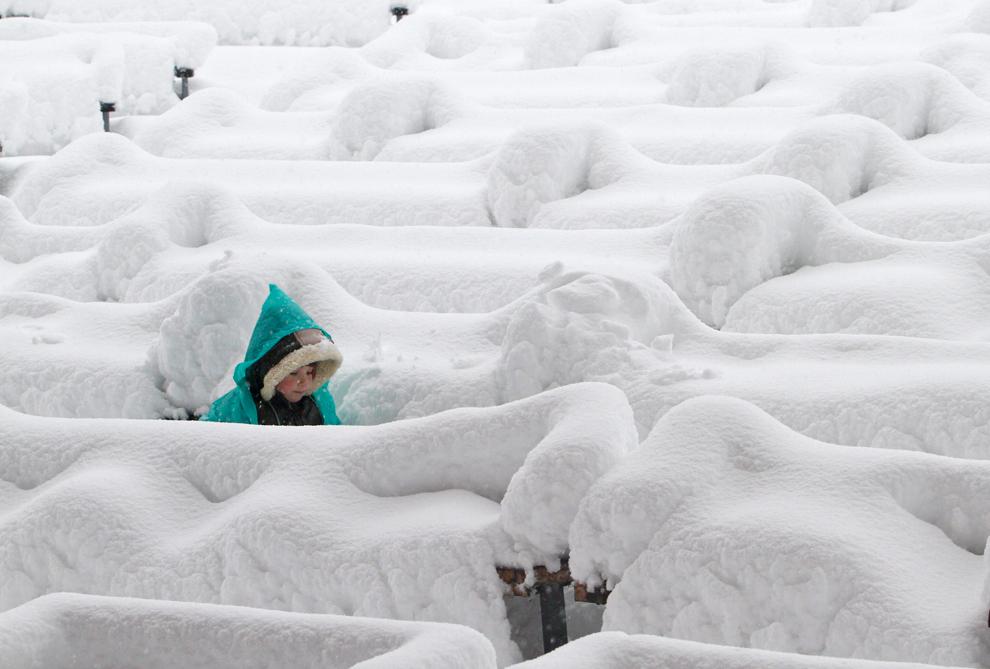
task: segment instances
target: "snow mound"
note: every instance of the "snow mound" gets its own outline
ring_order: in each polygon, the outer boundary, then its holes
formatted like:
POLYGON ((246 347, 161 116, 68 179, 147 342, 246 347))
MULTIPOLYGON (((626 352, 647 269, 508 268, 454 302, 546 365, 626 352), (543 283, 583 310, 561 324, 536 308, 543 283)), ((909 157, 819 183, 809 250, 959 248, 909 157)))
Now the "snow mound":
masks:
POLYGON ((541 208, 552 202, 577 196, 590 189, 601 189, 619 180, 639 161, 649 162, 636 153, 610 128, 601 124, 580 124, 533 127, 518 131, 503 143, 488 171, 487 190, 488 204, 494 224, 504 227, 529 227, 537 224, 541 208))
POLYGON ((912 173, 921 157, 911 151, 900 137, 879 122, 861 116, 847 115, 834 115, 811 120, 788 134, 753 162, 759 172, 791 177, 807 183, 837 205, 867 193, 872 189, 894 181, 912 173))
POLYGON ((612 30, 616 20, 626 8, 624 3, 613 0, 573 0, 551 8, 540 16, 526 38, 524 46, 524 59, 527 66, 534 69, 567 67, 579 64, 584 55, 612 46, 612 30))
POLYGON ((230 190, 208 183, 178 180, 170 182, 150 195, 136 210, 113 222, 109 229, 124 227, 131 225, 148 225, 163 231, 171 242, 180 247, 195 248, 216 242, 234 235, 250 232, 255 229, 254 220, 245 206, 230 190))
POLYGON ((830 111, 865 116, 879 121, 904 139, 913 140, 932 134, 947 132, 959 121, 970 115, 988 116, 987 106, 975 98, 956 78, 939 67, 920 63, 875 66, 850 83, 841 93, 830 111))
POLYGON ((971 32, 982 33, 990 33, 990 3, 986 0, 977 0, 974 4, 966 20, 966 25, 971 32))
POLYGON ((501 354, 496 373, 503 400, 529 396, 549 388, 585 380, 596 380, 622 384, 622 378, 634 370, 672 362, 670 352, 674 338, 695 333, 703 328, 664 283, 638 283, 599 275, 563 272, 561 268, 552 268, 545 274, 544 284, 533 298, 516 305, 501 344, 501 354))
POLYGON ((9 667, 124 666, 139 657, 142 668, 233 669, 268 666, 325 667, 326 657, 334 658, 335 666, 380 669, 398 666, 413 668, 496 669, 493 646, 480 634, 466 627, 448 624, 404 622, 348 616, 276 612, 253 608, 61 593, 41 597, 0 615, 0 653, 9 667))
POLYGON ((268 277, 248 273, 220 271, 207 275, 183 294, 173 315, 163 320, 159 338, 152 347, 151 356, 156 359, 158 369, 165 380, 164 394, 175 407, 204 407, 232 386, 232 382, 228 380, 246 348, 255 320, 267 293, 268 277), (223 383, 222 391, 215 390, 223 383))
POLYGON ((152 288, 157 295, 168 295, 184 288, 189 277, 175 268, 166 273, 154 264, 160 254, 170 250, 197 248, 252 229, 252 217, 243 204, 227 191, 206 184, 171 182, 135 210, 103 226, 66 227, 37 225, 24 220, 9 200, 0 199, 0 228, 4 233, 0 256, 12 262, 32 264, 23 267, 10 287, 16 290, 28 290, 78 300, 142 301, 144 292, 152 288), (61 254, 80 252, 67 257, 61 254))
POLYGON ((721 669, 934 669, 935 665, 896 662, 878 662, 784 653, 693 642, 650 635, 630 635, 620 632, 601 632, 577 639, 542 657, 515 665, 513 669, 598 669, 605 667, 612 669, 640 669, 645 666, 672 667, 679 669, 710 669, 714 667, 721 669))
POLYGON ((449 14, 430 10, 429 6, 412 13, 379 37, 362 48, 361 54, 375 65, 385 68, 393 67, 414 55, 425 55, 433 59, 448 61, 460 59, 478 50, 490 39, 490 32, 483 21, 475 17, 449 14))
POLYGON ((713 189, 695 201, 677 221, 670 248, 670 282, 685 304, 706 323, 721 327, 729 310, 745 292, 772 278, 792 273, 801 267, 845 260, 858 260, 886 256, 896 248, 893 242, 863 231, 844 218, 818 192, 796 180, 770 176, 753 176, 735 180, 713 189))
MULTIPOLYGON (((501 502, 501 528, 513 539, 514 563, 522 559, 540 558, 552 561, 567 551, 569 528, 580 503, 590 486, 640 443, 624 393, 606 384, 580 383, 493 408, 457 409, 427 417, 430 440, 463 442, 468 436, 479 443, 471 448, 490 453, 489 461, 473 472, 468 489, 501 502), (478 427, 483 417, 492 424, 482 431, 478 427)), ((440 489, 451 486, 448 459, 453 452, 438 450, 435 443, 417 442, 406 444, 408 461, 415 462, 427 483, 409 477, 407 472, 388 466, 373 465, 354 475, 354 484, 366 492, 379 495, 412 494, 414 488, 440 489)))
POLYGON ((946 340, 987 340, 990 336, 990 288, 985 271, 979 265, 966 263, 960 259, 938 262, 909 256, 855 263, 830 264, 817 267, 804 267, 787 276, 771 280, 750 290, 731 307, 722 327, 723 331, 805 334, 830 332, 923 337, 946 340))
POLYGON ((875 659, 978 666, 988 661, 980 624, 986 611, 978 593, 983 569, 981 556, 990 522, 990 464, 908 452, 840 447, 799 436, 747 402, 724 397, 702 397, 685 402, 668 413, 642 446, 591 488, 571 530, 571 569, 577 578, 605 578, 615 586, 605 613, 604 629, 771 650, 875 659))
POLYGON ((246 3, 241 0, 217 0, 207 3, 185 0, 163 3, 152 0, 139 0, 123 3, 112 0, 81 5, 73 0, 6 0, 0 7, 3 14, 19 13, 46 19, 73 23, 92 22, 104 23, 192 21, 210 24, 216 29, 221 43, 231 45, 358 46, 367 42, 389 27, 388 1, 382 0, 333 0, 329 2, 313 0, 295 2, 288 6, 266 0, 257 0, 246 3))
POLYGON ((243 122, 250 115, 249 106, 242 98, 232 91, 219 88, 211 88, 195 93, 169 111, 152 120, 123 118, 114 129, 127 137, 143 150, 154 155, 168 157, 196 157, 194 152, 201 149, 203 143, 212 144, 217 135, 221 135, 219 144, 230 144, 232 137, 222 135, 225 129, 243 122), (131 130, 131 125, 136 125, 135 129, 131 130))
POLYGON ((94 35, 64 35, 26 41, 0 41, 0 128, 4 155, 50 154, 82 135, 98 131, 101 127, 99 112, 99 101, 117 101, 121 99, 123 55, 119 44, 105 44, 94 35))
POLYGON ((356 86, 342 101, 338 107, 331 128, 328 154, 331 160, 372 160, 385 148, 389 141, 405 135, 427 132, 447 124, 459 115, 460 102, 435 80, 427 78, 414 78, 407 76, 384 76, 376 80, 356 86))
MULTIPOLYGON (((923 50, 921 56, 923 60, 940 67, 952 74, 956 79, 984 100, 990 99, 990 78, 987 71, 987 64, 990 60, 990 35, 986 34, 963 33, 950 36, 944 40, 923 50)), ((982 33, 990 33, 990 3, 985 3, 987 15, 987 29, 982 33)))
POLYGON ((463 623, 483 632, 495 646, 501 665, 515 657, 495 564, 530 565, 551 560, 566 543, 567 530, 587 487, 637 443, 623 393, 604 385, 584 384, 495 408, 465 409, 373 428, 275 430, 257 426, 156 421, 77 421, 35 418, 0 409, 0 499, 7 511, 0 521, 1 609, 12 608, 45 594, 61 591, 249 606, 296 611, 463 623))
POLYGON ((172 182, 154 194, 136 210, 108 225, 104 238, 96 248, 95 258, 99 298, 120 301, 134 301, 139 284, 132 292, 132 281, 142 273, 148 274, 143 283, 158 283, 166 279, 156 270, 148 270, 156 256, 166 250, 180 247, 195 248, 216 242, 245 229, 246 207, 227 191, 209 185, 190 182, 172 182))
POLYGON ((812 0, 808 12, 807 25, 811 27, 842 27, 861 26, 873 13, 899 11, 914 5, 917 0, 812 0))
MULTIPOLYGON (((64 192, 72 181, 102 169, 124 168, 133 171, 148 155, 127 139, 115 133, 93 133, 71 143, 50 160, 30 166, 28 173, 11 187, 9 197, 27 219, 32 220, 43 202, 53 208, 49 223, 75 226, 94 225, 112 220, 132 208, 130 195, 123 189, 115 189, 105 183, 103 190, 91 189, 91 193, 98 193, 97 215, 91 218, 78 202, 65 203, 45 197, 52 192, 64 192)), ((95 199, 92 194, 86 200, 92 204, 95 199)))
POLYGON ((269 86, 259 101, 259 108, 270 111, 321 111, 335 108, 353 85, 353 82, 380 76, 381 72, 361 56, 363 52, 344 48, 328 47, 289 72, 283 74, 269 86))
POLYGON ((774 79, 783 76, 794 56, 776 47, 760 46, 755 48, 737 49, 698 48, 687 51, 673 64, 666 94, 666 101, 670 104, 695 107, 716 107, 729 105, 738 99, 757 92, 774 79))
POLYGON ((24 263, 40 255, 62 253, 88 249, 97 243, 102 235, 90 229, 81 228, 54 228, 33 225, 26 220, 11 200, 0 195, 0 257, 12 263, 24 263))

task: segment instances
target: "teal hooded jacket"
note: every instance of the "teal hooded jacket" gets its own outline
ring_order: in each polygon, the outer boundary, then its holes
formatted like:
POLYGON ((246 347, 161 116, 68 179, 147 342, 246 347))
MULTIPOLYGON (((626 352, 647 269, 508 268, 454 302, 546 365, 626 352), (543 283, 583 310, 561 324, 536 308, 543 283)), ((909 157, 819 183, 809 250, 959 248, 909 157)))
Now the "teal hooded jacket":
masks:
MULTIPOLYGON (((255 326, 243 361, 236 366, 233 376, 236 387, 213 402, 209 411, 199 419, 207 421, 258 424, 258 413, 248 383, 248 369, 267 353, 282 338, 299 330, 318 329, 332 342, 331 334, 322 328, 294 301, 275 284, 269 284, 269 292, 255 326)), ((325 381, 312 395, 326 425, 339 425, 340 421, 336 413, 335 403, 325 381)), ((339 366, 340 359, 338 351, 335 363, 339 366)))

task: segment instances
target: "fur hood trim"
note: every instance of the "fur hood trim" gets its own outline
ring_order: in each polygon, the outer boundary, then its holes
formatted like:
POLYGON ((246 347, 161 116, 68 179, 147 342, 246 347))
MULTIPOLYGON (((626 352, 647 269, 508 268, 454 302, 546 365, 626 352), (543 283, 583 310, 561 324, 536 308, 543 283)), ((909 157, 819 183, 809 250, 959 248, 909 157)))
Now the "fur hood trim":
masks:
POLYGON ((328 381, 342 364, 342 355, 334 343, 328 339, 324 339, 317 343, 304 346, 293 351, 282 359, 265 374, 260 394, 265 401, 270 401, 274 396, 277 385, 296 369, 311 364, 316 364, 315 381, 315 387, 319 388, 328 381))

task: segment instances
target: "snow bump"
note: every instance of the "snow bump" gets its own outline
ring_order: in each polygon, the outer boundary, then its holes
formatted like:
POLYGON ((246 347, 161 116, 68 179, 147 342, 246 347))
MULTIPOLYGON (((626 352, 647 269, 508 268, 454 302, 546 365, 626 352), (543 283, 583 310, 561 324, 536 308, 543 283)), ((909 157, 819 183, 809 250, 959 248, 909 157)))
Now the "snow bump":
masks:
POLYGON ((885 660, 927 659, 941 664, 978 665, 984 656, 980 632, 973 623, 982 613, 974 582, 982 578, 979 534, 987 531, 990 520, 984 489, 990 491, 988 464, 905 452, 839 447, 798 436, 747 402, 718 396, 688 400, 668 413, 640 448, 595 485, 584 500, 572 531, 572 569, 577 579, 602 574, 614 587, 605 616, 604 629, 771 650, 885 660))

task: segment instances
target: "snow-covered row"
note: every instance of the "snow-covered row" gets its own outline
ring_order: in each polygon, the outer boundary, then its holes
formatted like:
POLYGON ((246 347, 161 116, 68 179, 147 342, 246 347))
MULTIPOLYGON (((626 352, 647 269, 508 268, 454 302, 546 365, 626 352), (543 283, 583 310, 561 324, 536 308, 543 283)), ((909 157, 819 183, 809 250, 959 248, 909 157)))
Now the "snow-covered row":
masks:
POLYGON ((5 403, 36 414, 153 416, 170 404, 194 410, 221 392, 250 328, 267 279, 288 285, 333 329, 349 333, 340 343, 349 361, 340 375, 344 415, 357 422, 377 422, 442 410, 465 403, 486 405, 589 378, 610 381, 630 393, 643 435, 658 417, 683 399, 708 392, 736 395, 757 403, 794 428, 829 441, 984 457, 987 418, 977 399, 986 378, 980 345, 838 337, 805 342, 708 332, 685 308, 682 297, 703 316, 705 302, 727 309, 726 329, 860 333, 984 341, 986 312, 985 239, 953 244, 907 243, 871 235, 849 225, 819 194, 795 181, 762 177, 713 191, 684 216, 674 237, 672 275, 681 297, 648 275, 664 268, 661 232, 584 233, 567 243, 554 231, 473 230, 448 233, 447 245, 464 257, 429 269, 420 261, 445 234, 440 230, 364 231, 359 228, 274 231, 225 198, 197 188, 169 194, 110 228, 8 227, 9 250, 76 250, 36 259, 21 269, 21 289, 49 291, 81 299, 162 299, 149 305, 77 304, 43 296, 11 295, 4 302, 10 343, 4 355, 5 403), (241 333, 220 351, 196 341, 204 323, 197 312, 215 315, 220 331, 241 333), (159 351, 185 351, 183 364, 160 362, 158 373, 142 365, 160 331, 159 351), (572 263, 539 273, 557 245, 570 248, 572 263), (816 361, 841 353, 845 361, 843 383, 832 383, 830 368, 816 361), (752 219, 751 237, 725 237, 723 225, 752 219), (439 298, 440 276, 460 277, 456 297, 439 298), (87 390, 89 373, 131 380, 87 390), (609 277, 572 271, 576 268, 603 272, 625 263, 638 269, 609 277), (816 289, 814 319, 804 318, 810 300, 794 288, 807 285, 816 289), (446 311, 485 311, 479 314, 440 314, 418 294, 421 287, 446 311), (340 257, 301 248, 331 244, 341 236, 340 257), (508 259, 521 248, 532 249, 528 267, 508 259), (381 249, 407 245, 408 256, 382 256, 381 249), (915 299, 900 299, 905 281, 917 283, 915 299), (921 375, 901 364, 907 358, 932 371, 921 375), (776 226, 758 234, 769 212, 780 218, 776 226), (390 310, 373 309, 353 297, 362 294, 390 310), (284 252, 257 253, 278 239, 284 252), (358 250, 371 244, 377 259, 363 259, 358 250), (352 296, 335 281, 338 264, 352 296), (795 375, 806 380, 800 393, 792 388, 795 375), (43 358, 50 373, 31 373, 43 358), (761 350, 759 370, 747 362, 761 350), (168 382, 168 401, 161 393, 162 377, 168 382))
POLYGON ((356 46, 367 42, 388 28, 390 19, 388 0, 367 0, 297 1, 289 5, 268 0, 214 0, 208 3, 185 0, 163 3, 152 0, 136 0, 123 3, 112 0, 97 0, 84 4, 68 0, 3 0, 0 4, 0 15, 26 16, 54 21, 115 23, 136 22, 193 21, 211 24, 224 44, 305 45, 317 46, 332 45, 356 46))
POLYGON ((499 309, 487 313, 445 314, 374 309, 352 298, 318 265, 272 252, 238 255, 221 261, 182 292, 152 304, 76 303, 32 293, 8 293, 4 298, 6 348, 0 356, 2 402, 25 412, 48 415, 153 417, 177 406, 190 411, 203 406, 229 387, 231 370, 239 359, 269 280, 280 284, 335 333, 346 362, 332 384, 344 419, 353 423, 377 423, 429 414, 462 405, 489 406, 585 380, 606 381, 625 391, 643 436, 663 414, 687 398, 721 393, 749 400, 807 436, 838 443, 923 451, 983 459, 989 457, 990 413, 980 398, 990 391, 983 344, 919 339, 830 335, 810 338, 713 332, 700 323, 666 284, 643 275, 620 278, 551 267, 534 287, 499 309), (827 361, 838 356, 843 360, 841 375, 827 361), (109 379, 94 387, 92 377, 109 379))
POLYGON ((235 257, 256 255, 258 248, 277 248, 297 261, 305 260, 329 271, 344 290, 368 305, 392 310, 480 312, 502 307, 537 284, 541 273, 550 265, 564 263, 570 269, 618 274, 656 274, 664 267, 669 233, 656 229, 562 231, 471 226, 451 228, 433 226, 273 225, 254 215, 231 192, 209 185, 167 184, 136 209, 103 226, 43 226, 26 221, 10 201, 0 196, 0 261, 5 261, 0 287, 9 291, 30 291, 80 301, 148 302, 163 299, 181 290, 222 261, 235 257))
POLYGON ((933 669, 935 665, 919 664, 911 662, 892 662, 853 660, 803 654, 783 653, 713 644, 705 644, 653 635, 629 635, 619 632, 602 632, 575 640, 547 655, 516 665, 514 669, 598 669, 605 667, 612 669, 641 669, 646 666, 676 669, 800 669, 933 669))
MULTIPOLYGON (((229 90, 207 88, 161 117, 126 119, 113 127, 152 154, 175 158, 240 158, 360 160, 394 160, 412 162, 437 162, 475 159, 494 151, 521 127, 592 123, 606 124, 636 149, 657 161, 671 163, 744 163, 817 116, 840 113, 858 114, 879 120, 927 157, 951 161, 990 162, 990 143, 972 140, 990 129, 990 103, 980 100, 941 68, 921 63, 865 68, 825 100, 818 99, 785 108, 767 85, 739 106, 689 111, 669 103, 631 106, 577 106, 572 109, 487 107, 461 99, 440 77, 382 73, 334 92, 333 106, 324 110, 276 112, 256 108, 229 90)), ((684 105, 722 107, 719 89, 690 71, 685 77, 684 105)), ((808 73, 820 91, 821 72, 808 73)), ((783 90, 792 91, 803 84, 789 80, 783 90)))
POLYGON ((756 157, 743 163, 692 165, 660 163, 646 158, 605 125, 530 127, 511 136, 494 155, 466 163, 405 163, 192 159, 156 158, 114 133, 84 137, 46 162, 28 166, 11 178, 7 195, 30 221, 46 225, 96 225, 111 221, 139 206, 166 183, 178 181, 207 182, 232 191, 257 215, 275 223, 357 223, 373 225, 488 225, 561 228, 626 228, 656 226, 679 216, 705 191, 726 181, 747 175, 766 174, 796 178, 817 189, 857 225, 887 235, 909 239, 963 239, 989 231, 990 192, 982 187, 990 176, 989 164, 934 161, 918 154, 900 137, 877 121, 857 115, 836 115, 813 119, 799 126, 756 157))
POLYGON ((744 48, 781 42, 790 46, 798 56, 809 61, 824 64, 862 65, 916 59, 929 49, 960 33, 988 33, 987 4, 985 0, 965 0, 950 3, 933 1, 916 2, 895 12, 883 12, 880 6, 893 3, 856 0, 813 0, 806 20, 793 23, 789 26, 757 21, 747 22, 745 14, 697 14, 695 19, 678 23, 650 18, 650 4, 643 9, 631 7, 619 13, 611 29, 610 48, 589 51, 580 58, 580 65, 631 65, 652 62, 669 62, 690 51, 703 59, 713 34, 718 34, 719 49, 744 48), (822 10, 813 16, 815 8, 822 10))
MULTIPOLYGON (((979 33, 952 34, 910 55, 894 54, 889 60, 879 57, 861 65, 813 61, 795 52, 792 45, 776 39, 733 46, 720 43, 672 54, 669 58, 629 65, 587 65, 541 69, 520 69, 512 63, 492 70, 490 52, 473 61, 468 57, 422 58, 426 35, 439 35, 448 41, 463 21, 463 16, 445 18, 418 14, 387 34, 399 37, 406 27, 416 37, 395 43, 377 42, 362 49, 275 49, 219 46, 192 83, 193 91, 217 87, 236 91, 244 99, 268 111, 324 111, 335 108, 349 92, 389 75, 391 81, 414 77, 431 79, 450 95, 454 94, 465 103, 498 108, 548 108, 564 111, 582 107, 619 107, 663 102, 683 106, 711 105, 776 107, 774 115, 796 106, 828 103, 846 86, 865 95, 869 73, 902 68, 914 78, 927 77, 918 65, 937 65, 984 100, 990 99, 990 35, 979 33)), ((905 86, 903 77, 881 86, 889 98, 891 83, 905 86)), ((493 39, 504 45, 503 29, 493 39)), ((694 121, 690 113, 678 122, 694 121)), ((905 103, 917 94, 908 93, 905 103)))
POLYGON ((948 242, 913 241, 886 237, 857 227, 817 191, 795 179, 759 176, 740 178, 710 190, 692 204, 672 225, 669 281, 687 306, 705 322, 729 330, 812 332, 850 331, 865 334, 892 334, 957 339, 983 338, 990 277, 986 276, 990 237, 985 233, 971 239, 948 242), (912 267, 903 278, 910 283, 889 284, 901 266, 912 267), (831 293, 833 300, 798 303, 811 295, 822 298, 831 293), (797 300, 792 291, 800 286, 807 291, 797 300), (906 303, 898 303, 898 295, 909 298, 906 303), (914 285, 910 295, 904 295, 908 285, 914 285), (815 272, 798 272, 814 266, 815 272))
POLYGON ((421 165, 411 163, 380 168, 374 164, 332 163, 323 161, 205 160, 178 160, 153 157, 116 133, 101 133, 81 138, 48 161, 30 165, 6 193, 28 219, 46 225, 95 225, 108 222, 132 210, 167 183, 209 183, 231 190, 256 214, 270 221, 302 224, 359 223, 378 225, 491 225, 485 201, 485 170, 473 163, 421 165))
POLYGON ((980 592, 985 569, 981 555, 990 525, 990 464, 900 451, 844 447, 815 441, 791 431, 752 405, 732 398, 704 397, 679 404, 660 421, 640 448, 592 487, 571 530, 571 568, 576 577, 594 582, 602 576, 614 587, 605 612, 604 629, 667 636, 721 644, 824 655, 982 667, 988 660, 984 642, 987 608, 980 592))
MULTIPOLYGON (((113 23, 99 22, 64 22, 41 20, 25 17, 9 17, 0 22, 0 41, 33 40, 61 35, 98 34, 104 43, 120 43, 123 47, 128 65, 136 68, 143 60, 146 67, 149 59, 145 52, 158 45, 161 39, 171 45, 172 67, 197 69, 203 65, 217 42, 217 31, 210 25, 202 22, 180 21, 113 23)), ((146 69, 142 74, 146 78, 154 73, 146 69)))
MULTIPOLYGON (((0 612, 0 658, 138 658, 183 665, 176 651, 246 666, 278 652, 279 662, 489 666, 518 660, 493 566, 549 564, 567 552, 576 578, 613 587, 602 633, 549 655, 532 666, 892 667, 860 658, 984 666, 990 570, 979 556, 990 533, 990 365, 987 354, 990 311, 990 0, 676 0, 672 2, 420 0, 390 28, 387 2, 232 3, 0 0, 0 10, 65 21, 0 20, 11 54, 52 44, 52 78, 18 83, 0 71, 0 111, 8 123, 27 122, 26 90, 43 98, 71 72, 76 91, 127 86, 127 70, 220 44, 338 44, 331 47, 218 46, 197 62, 192 97, 157 118, 114 118, 116 134, 84 136, 53 157, 0 160, 0 612), (113 418, 187 417, 227 390, 270 281, 279 284, 335 335, 345 363, 330 385, 347 428, 298 430, 113 418), (448 627, 450 646, 440 647, 428 626, 313 616, 315 612, 464 623, 487 636, 448 627), (53 593, 59 590, 179 601, 170 604, 53 593), (177 14, 212 25, 156 23, 177 14)), ((49 151, 93 127, 59 130, 41 113, 37 133, 49 151)))
POLYGON ((725 394, 751 401, 794 429, 814 438, 844 444, 926 451, 963 457, 986 458, 990 411, 981 399, 988 390, 985 345, 906 338, 830 335, 801 338, 716 332, 699 327, 667 285, 622 281, 594 275, 569 275, 564 273, 511 315, 497 365, 503 399, 526 396, 548 388, 581 380, 608 381, 624 391, 634 409, 641 435, 645 435, 662 415, 688 398, 709 394, 725 394), (834 359, 843 361, 837 371, 834 359))
MULTIPOLYGON (((398 666, 411 669, 493 669, 497 666, 492 646, 482 635, 464 626, 321 614, 308 614, 208 604, 62 593, 46 595, 0 615, 0 651, 10 669, 96 664, 109 667, 123 666, 139 657, 144 668, 237 669, 289 664, 299 668, 388 669, 398 666)), ((694 669, 716 666, 733 669, 929 669, 935 665, 863 661, 733 648, 654 636, 604 632, 581 638, 541 658, 512 666, 519 669, 639 669, 647 659, 652 665, 694 669)))
POLYGON ((985 1, 973 0, 949 3, 927 0, 913 2, 892 13, 891 1, 827 0, 775 3, 738 3, 720 7, 692 2, 621 3, 614 0, 574 0, 531 9, 527 21, 491 12, 486 16, 440 10, 416 12, 362 49, 374 63, 404 69, 466 69, 479 70, 560 68, 576 65, 623 65, 647 63, 671 63, 688 54, 701 59, 714 43, 710 37, 717 32, 719 48, 749 48, 781 43, 791 44, 801 56, 818 63, 866 64, 895 60, 913 60, 927 48, 957 33, 986 32, 985 1))
POLYGON ((0 614, 0 655, 8 669, 48 668, 78 666, 125 667, 138 660, 143 669, 168 669, 180 666, 189 669, 240 669, 282 666, 305 668, 352 667, 359 669, 386 669, 399 666, 415 669, 496 669, 494 649, 482 635, 466 627, 447 624, 397 621, 346 616, 293 613, 245 607, 61 593, 41 597, 0 614))
POLYGON ((731 331, 810 333, 840 332, 976 340, 986 339, 990 245, 987 235, 951 243, 906 241, 881 236, 856 227, 819 193, 794 179, 763 176, 738 179, 707 191, 666 229, 564 231, 473 227, 452 231, 415 227, 269 225, 254 215, 228 191, 207 186, 165 186, 137 209, 104 226, 60 227, 28 223, 8 199, 0 200, 0 257, 9 262, 2 284, 9 290, 30 290, 77 300, 151 301, 166 298, 208 272, 217 262, 278 244, 281 252, 324 268, 349 293, 370 306, 413 311, 489 311, 508 303, 536 284, 547 265, 561 262, 569 270, 662 276, 670 282, 686 305, 706 322, 731 331), (424 266, 422 258, 440 245, 451 255, 424 266), (437 289, 441 277, 457 283, 457 290, 437 289))
POLYGON ((161 421, 88 421, 37 418, 0 409, 0 510, 0 609, 10 609, 45 594, 62 591, 250 606, 298 611, 462 623, 481 631, 494 643, 502 665, 515 657, 495 565, 549 563, 566 550, 569 524, 586 489, 638 441, 623 393, 607 386, 590 384, 557 390, 522 402, 486 409, 465 409, 374 428, 284 429, 161 421))
MULTIPOLYGON (((562 392, 492 411, 462 411, 364 433, 336 433, 332 444, 288 434, 237 427, 207 436, 202 426, 126 423, 104 427, 6 414, 4 425, 8 554, 3 603, 10 608, 41 588, 241 604, 301 611, 445 620, 451 603, 511 658, 496 620, 500 601, 490 564, 506 544, 493 524, 498 511, 482 498, 505 495, 501 506, 518 509, 501 527, 519 530, 541 510, 535 537, 569 524, 549 480, 565 481, 574 501, 582 496, 574 474, 601 474, 628 443, 609 453, 598 449, 619 424, 598 424, 616 410, 606 398, 622 396, 583 386, 553 412, 537 405, 565 396, 562 392), (566 449, 505 443, 508 426, 537 440, 544 436, 566 449), (445 575, 424 602, 414 583, 436 565, 445 575), (157 545, 142 519, 149 512, 171 538, 157 545), (318 538, 329 532, 349 556, 329 555, 318 538), (549 414, 559 413, 563 423, 518 429, 549 414), (37 446, 68 430, 74 437, 55 448, 37 446), (33 531, 52 537, 47 548, 29 540, 33 531), (365 553, 359 547, 385 539, 389 546, 365 553), (598 470, 589 467, 592 452, 607 458, 598 470), (337 565, 329 581, 315 563, 337 565), (59 560, 23 551, 58 550, 59 560), (130 438, 106 439, 109 428, 130 438), (304 557, 320 546, 312 565, 304 557), (587 446, 575 455, 576 438, 587 446)), ((578 577, 604 575, 618 583, 606 611, 606 628, 770 649, 967 665, 984 662, 980 645, 982 560, 975 555, 990 519, 985 503, 990 471, 973 463, 918 454, 844 448, 797 436, 744 402, 706 397, 671 411, 644 446, 593 486, 571 531, 572 568, 578 577)), ((255 615, 302 632, 314 619, 177 605, 118 605, 69 599, 75 633, 83 644, 93 618, 133 616, 139 632, 150 611, 166 631, 180 619, 229 616, 244 627, 255 615)), ((16 609, 0 625, 10 646, 25 642, 24 620, 16 609)), ((718 650, 676 643, 668 652, 718 658, 718 650)), ((66 602, 63 597, 36 603, 43 611, 66 602)), ((755 652, 751 660, 784 661, 755 652)))

